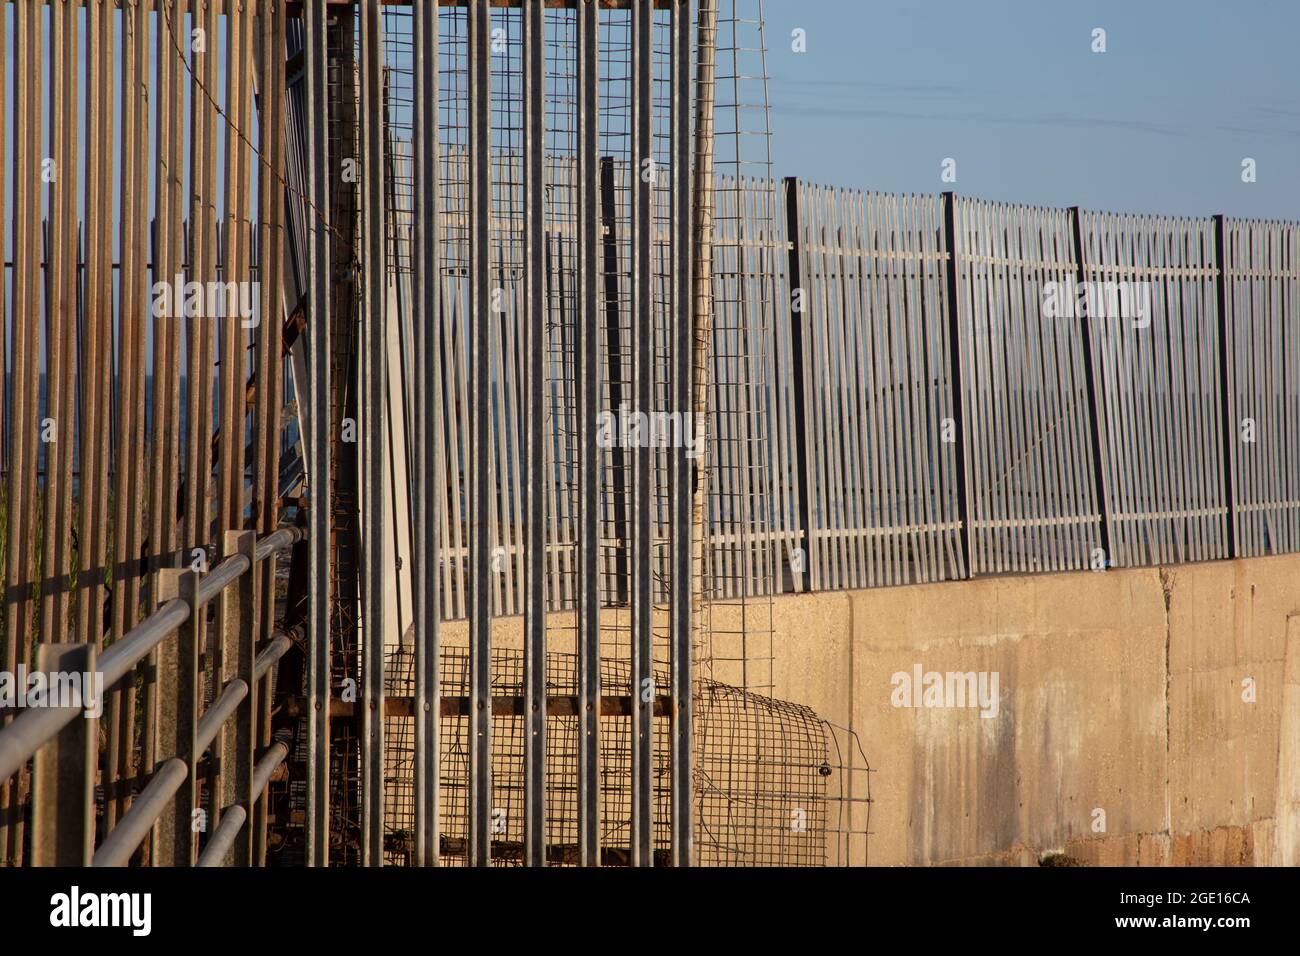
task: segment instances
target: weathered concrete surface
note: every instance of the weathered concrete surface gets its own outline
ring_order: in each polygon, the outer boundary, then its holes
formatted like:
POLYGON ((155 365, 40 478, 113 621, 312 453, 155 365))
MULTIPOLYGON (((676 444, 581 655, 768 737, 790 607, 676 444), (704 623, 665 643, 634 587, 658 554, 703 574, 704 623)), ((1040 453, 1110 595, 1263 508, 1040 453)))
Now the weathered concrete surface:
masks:
MULTIPOLYGON (((1061 852, 1091 864, 1294 864, 1300 861, 1300 557, 1287 556, 1160 568, 1013 577, 896 588, 781 597, 774 601, 777 697, 810 705, 822 715, 857 732, 872 766, 872 864, 1034 864, 1047 852, 1061 852), (894 707, 891 676, 920 664, 925 672, 998 672, 999 688, 997 717, 981 717, 978 708, 894 707)), ((718 669, 717 679, 735 682, 738 676, 718 669)))

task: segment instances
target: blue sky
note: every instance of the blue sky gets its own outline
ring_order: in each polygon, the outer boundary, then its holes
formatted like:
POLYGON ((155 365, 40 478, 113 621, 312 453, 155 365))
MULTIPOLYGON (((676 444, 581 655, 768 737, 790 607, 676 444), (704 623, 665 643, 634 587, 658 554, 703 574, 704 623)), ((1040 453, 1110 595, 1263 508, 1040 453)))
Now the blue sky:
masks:
POLYGON ((836 185, 900 192, 956 192, 995 199, 1111 210, 1203 215, 1218 212, 1265 218, 1300 219, 1300 0, 981 0, 765 0, 774 172, 836 185), (940 163, 949 156, 957 161, 957 182, 940 182, 940 163), (1257 182, 1242 183, 1240 165, 1246 156, 1257 160, 1257 182), (807 52, 791 52, 791 30, 806 31, 807 52), (1107 52, 1092 53, 1092 30, 1105 29, 1107 52))

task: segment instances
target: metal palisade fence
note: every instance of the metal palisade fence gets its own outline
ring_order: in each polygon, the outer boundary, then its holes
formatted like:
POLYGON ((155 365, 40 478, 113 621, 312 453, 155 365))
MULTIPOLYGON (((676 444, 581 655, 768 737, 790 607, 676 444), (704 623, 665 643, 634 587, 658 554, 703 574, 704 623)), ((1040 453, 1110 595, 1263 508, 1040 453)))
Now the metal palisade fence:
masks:
MULTIPOLYGON (((1287 552, 1300 545, 1300 332, 1300 224, 1095 213, 1072 208, 1041 208, 958 197, 889 195, 808 184, 747 179, 717 184, 729 227, 715 235, 714 339, 707 420, 709 594, 719 597, 897 585, 989 575, 1124 567, 1287 552)), ((573 534, 562 503, 573 498, 563 453, 571 424, 559 413, 546 416, 546 448, 561 450, 548 464, 546 488, 557 506, 548 529, 547 609, 571 608, 576 590, 573 534)), ((443 560, 443 615, 462 616, 461 554, 453 542, 443 560)), ((623 540, 612 517, 604 525, 603 600, 619 604, 615 564, 623 540)), ((493 598, 500 614, 520 607, 522 576, 506 574, 493 598)), ((505 510, 492 543, 512 556, 525 530, 505 510)), ((523 461, 504 454, 497 459, 503 489, 523 485, 523 461)), ((617 281, 601 286, 599 315, 617 320, 617 281)), ((557 363, 552 370, 560 410, 572 372, 557 363)), ((613 496, 621 466, 607 454, 602 485, 613 496)), ((552 289, 572 282, 558 254, 550 264, 552 289)), ((554 295, 552 336, 565 336, 564 303, 554 295)), ((450 375, 443 400, 454 406, 465 383, 450 375)), ((519 373, 509 365, 522 350, 503 348, 505 383, 519 373)), ((446 461, 465 454, 454 434, 447 434, 446 461)), ((615 335, 601 334, 601 361, 608 364, 615 335)), ((548 219, 548 236, 563 237, 564 223, 548 219)), ((667 472, 656 463, 655 487, 667 488, 667 472)), ((508 291, 516 282, 503 267, 498 277, 508 291)))

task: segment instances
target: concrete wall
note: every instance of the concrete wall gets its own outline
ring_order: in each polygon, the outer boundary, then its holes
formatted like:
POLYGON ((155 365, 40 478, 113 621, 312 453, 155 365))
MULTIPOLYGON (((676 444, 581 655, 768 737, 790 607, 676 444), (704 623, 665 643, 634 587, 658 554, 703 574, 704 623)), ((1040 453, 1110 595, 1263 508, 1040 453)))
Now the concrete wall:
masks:
MULTIPOLYGON (((1300 555, 1160 568, 1000 578, 875 590, 788 596, 775 599, 776 697, 810 705, 822 716, 857 732, 873 769, 870 859, 873 864, 1031 864, 1053 851, 1093 864, 1295 864, 1300 861, 1300 555), (923 672, 997 672, 998 715, 984 718, 976 708, 894 706, 893 674, 923 672)), ((718 668, 715 678, 736 683, 738 677, 718 668)), ((726 609, 714 608, 715 624, 724 625, 726 609)))

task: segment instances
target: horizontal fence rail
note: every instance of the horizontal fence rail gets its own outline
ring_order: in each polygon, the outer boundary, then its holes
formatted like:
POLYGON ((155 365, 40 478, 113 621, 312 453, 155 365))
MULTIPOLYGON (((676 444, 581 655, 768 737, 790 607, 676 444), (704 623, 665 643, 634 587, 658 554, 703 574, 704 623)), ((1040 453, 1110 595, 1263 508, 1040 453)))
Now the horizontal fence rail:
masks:
POLYGON ((65 671, 75 660, 78 674, 97 675, 98 705, 147 657, 158 652, 169 686, 177 689, 175 708, 160 721, 159 734, 171 754, 161 758, 129 808, 94 849, 95 820, 93 788, 97 767, 97 719, 87 713, 92 702, 83 698, 78 706, 28 708, 0 732, 0 778, 9 778, 35 757, 33 803, 35 862, 40 865, 126 866, 151 831, 160 837, 154 850, 160 863, 190 866, 207 827, 196 784, 202 759, 225 734, 232 738, 214 758, 208 783, 217 799, 228 797, 240 762, 252 769, 237 802, 226 805, 199 861, 252 862, 252 838, 243 824, 289 750, 283 741, 258 749, 253 724, 239 728, 240 704, 251 700, 263 682, 271 681, 275 664, 289 640, 280 634, 252 659, 256 571, 305 537, 300 529, 286 527, 255 542, 251 532, 234 532, 236 552, 207 574, 166 570, 163 576, 163 604, 96 659, 93 644, 42 645, 39 666, 46 673, 65 671), (222 636, 223 651, 236 660, 255 660, 252 672, 230 677, 199 719, 199 655, 209 604, 223 603, 232 627, 222 636))

